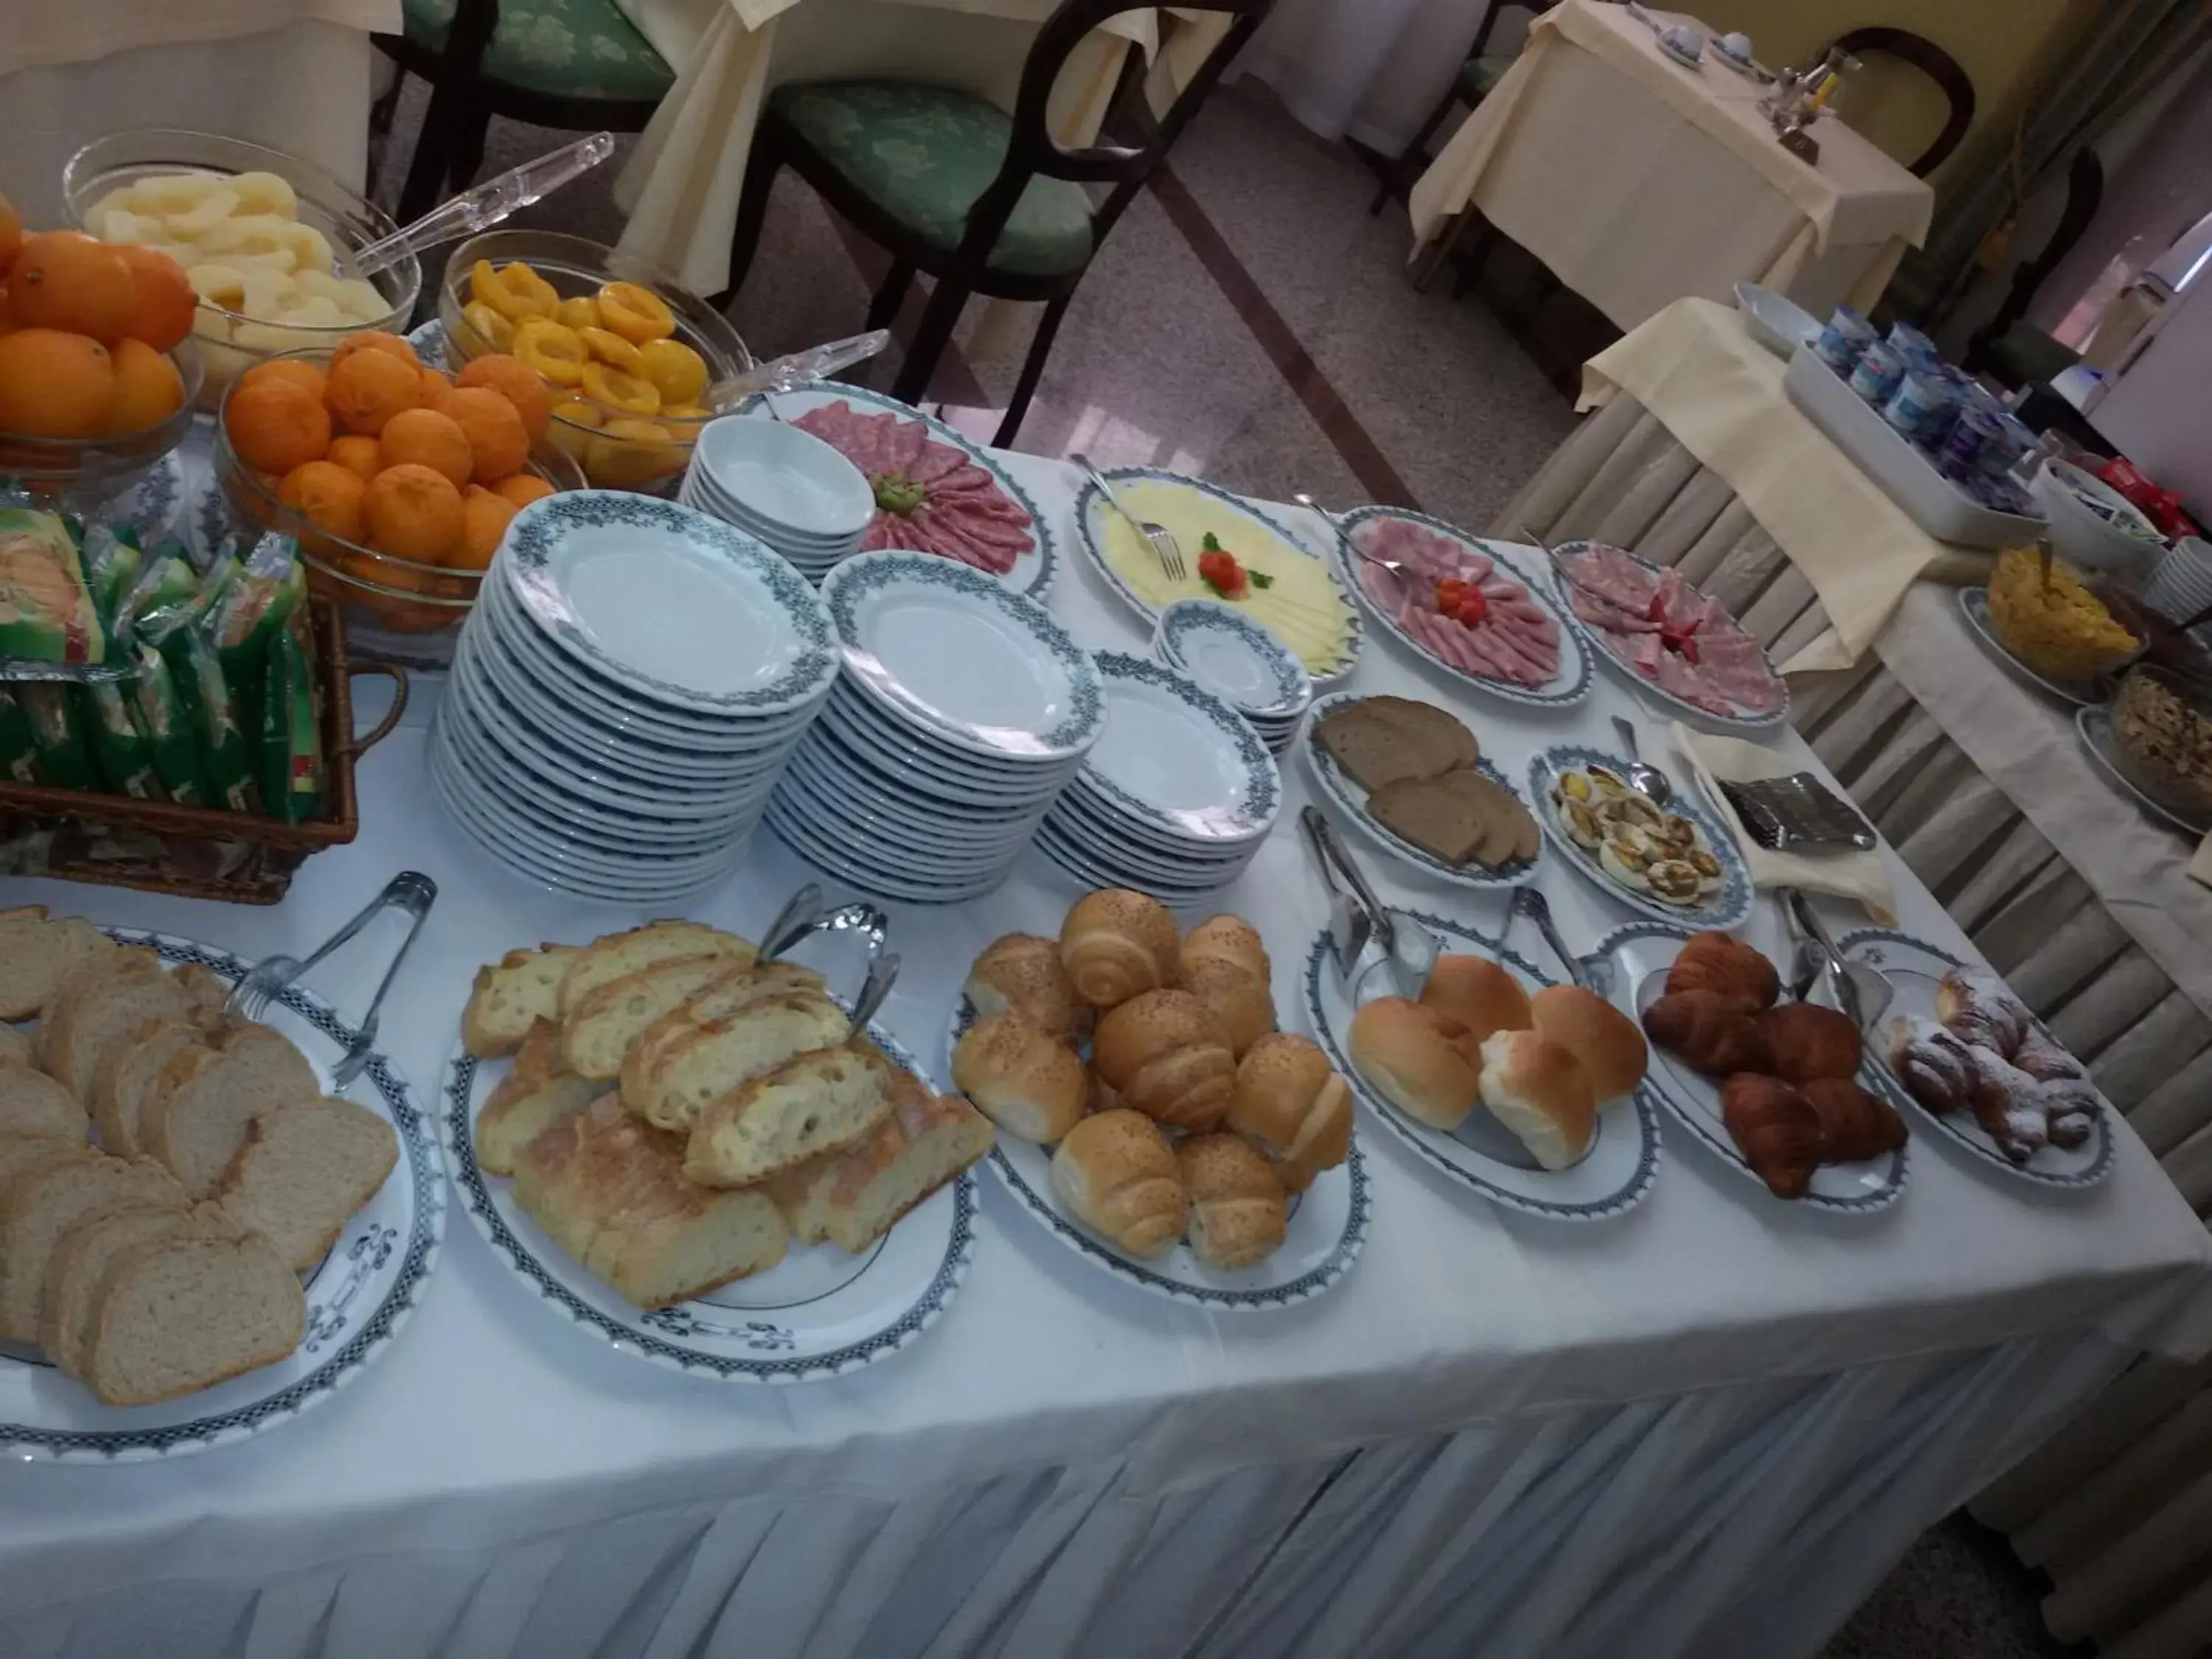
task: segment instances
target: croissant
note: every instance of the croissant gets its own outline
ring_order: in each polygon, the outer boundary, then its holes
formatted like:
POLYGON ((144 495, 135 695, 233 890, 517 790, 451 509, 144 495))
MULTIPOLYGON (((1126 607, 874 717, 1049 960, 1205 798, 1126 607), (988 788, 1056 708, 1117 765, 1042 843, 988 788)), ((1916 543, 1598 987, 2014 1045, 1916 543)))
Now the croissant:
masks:
POLYGON ((2029 1076, 2045 1083, 2087 1079, 2087 1069, 2065 1048, 2031 1023, 2017 1048, 2007 1053, 2012 1064, 2029 1076))
POLYGON ((1968 1098, 1977 1121, 2006 1158, 2016 1164, 2026 1164, 2051 1140, 2049 1116, 2040 1097, 2041 1086, 1993 1050, 1973 1045, 1967 1051, 1973 1074, 1968 1098))
POLYGON ((1721 1088, 1723 1120, 1747 1162, 1777 1198, 1793 1199, 1804 1194, 1826 1146, 1820 1116, 1797 1090, 1775 1077, 1745 1073, 1729 1077, 1721 1088))
POLYGON ((1917 1017, 1894 1020, 1889 1029, 1890 1068, 1922 1106, 1942 1115, 1969 1108, 1974 1071, 1966 1045, 1935 1021, 1917 1017))
POLYGON ((1799 1091, 1818 1116, 1827 1145, 1824 1162, 1854 1163, 1881 1157, 1905 1145, 1907 1127, 1896 1110, 1848 1079, 1822 1078, 1801 1085, 1799 1091))
POLYGON ((1943 976, 1936 993, 1936 1015, 1945 1026, 1968 1045, 1983 1047, 2001 1058, 2010 1055, 2021 1046, 2033 1023, 2027 1009, 2002 981, 1992 976, 1955 969, 1943 976))
POLYGON ((1773 963, 1761 952, 1724 932, 1706 931, 1695 933, 1684 943, 1664 982, 1668 995, 1700 989, 1741 1000, 1753 1011, 1774 1004, 1779 994, 1779 975, 1773 963))
POLYGON ((1703 1074, 1718 1079, 1736 1073, 1773 1073, 1771 1048, 1755 1019, 1739 999, 1717 991, 1700 989, 1662 995, 1644 1011, 1642 1021, 1646 1036, 1703 1074))
POLYGON ((1796 1084, 1826 1077, 1849 1079, 1857 1072, 1862 1054, 1863 1039, 1854 1022, 1840 1012, 1797 1001, 1769 1008, 1758 1014, 1758 1022, 1773 1052, 1773 1074, 1796 1084))

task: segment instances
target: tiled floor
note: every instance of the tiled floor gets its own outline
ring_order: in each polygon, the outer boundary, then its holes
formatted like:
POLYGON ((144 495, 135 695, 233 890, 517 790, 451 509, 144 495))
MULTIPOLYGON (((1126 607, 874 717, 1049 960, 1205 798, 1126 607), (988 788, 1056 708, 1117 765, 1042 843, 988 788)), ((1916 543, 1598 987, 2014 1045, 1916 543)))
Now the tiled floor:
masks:
MULTIPOLYGON (((1574 425, 1571 409, 1494 317, 1475 302, 1414 292, 1403 275, 1407 239, 1402 211, 1366 216, 1373 179, 1353 156, 1314 139, 1261 97, 1231 90, 1185 133, 1165 189, 1140 197, 1095 263, 1066 319, 1018 447, 1048 454, 1083 449, 1102 462, 1173 465, 1265 498, 1305 489, 1331 505, 1394 497, 1462 524, 1485 526, 1574 425)), ((2064 1659, 2038 1619, 2039 1585, 1994 1536, 1956 1516, 1929 1531, 1826 1647, 1823 1659, 2064 1659)), ((787 176, 779 187, 757 261, 731 313, 750 347, 764 356, 859 331, 870 287, 847 240, 806 189, 787 176)), ((988 437, 1018 374, 1025 328, 1006 352, 948 362, 933 391, 965 428, 988 437)), ((521 220, 611 241, 621 225, 608 193, 620 158, 589 180, 528 211, 521 220)), ((551 148, 556 137, 495 123, 486 173, 551 148)), ((403 99, 382 194, 392 197, 422 110, 420 88, 403 99)), ((886 384, 894 359, 872 365, 872 380, 886 384)))

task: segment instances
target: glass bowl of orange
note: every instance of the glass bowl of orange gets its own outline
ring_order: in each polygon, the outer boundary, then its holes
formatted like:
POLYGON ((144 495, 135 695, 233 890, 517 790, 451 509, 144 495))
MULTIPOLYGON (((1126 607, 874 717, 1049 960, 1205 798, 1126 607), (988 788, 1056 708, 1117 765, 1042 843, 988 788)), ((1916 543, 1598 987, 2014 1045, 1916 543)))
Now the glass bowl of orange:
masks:
POLYGON ((540 374, 555 398, 549 440, 578 462, 590 486, 673 496, 699 434, 715 416, 701 401, 706 386, 753 367, 751 353, 726 319, 657 266, 589 240, 549 232, 496 230, 476 235, 456 249, 439 290, 438 314, 454 368, 495 351, 511 354, 540 374))
POLYGON ((298 540, 311 585, 398 634, 434 635, 457 629, 475 601, 484 573, 520 507, 546 495, 583 487, 583 473, 566 453, 545 440, 551 400, 540 382, 511 359, 492 354, 454 379, 421 362, 404 338, 380 331, 351 335, 333 350, 281 353, 240 375, 224 395, 217 425, 214 471, 239 528, 276 530, 298 540))

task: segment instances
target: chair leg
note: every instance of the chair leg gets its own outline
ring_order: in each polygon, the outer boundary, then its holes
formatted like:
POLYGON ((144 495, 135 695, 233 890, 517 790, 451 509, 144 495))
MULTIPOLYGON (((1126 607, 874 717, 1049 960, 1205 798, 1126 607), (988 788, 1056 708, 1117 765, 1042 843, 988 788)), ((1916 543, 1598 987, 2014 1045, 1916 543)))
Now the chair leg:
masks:
POLYGON ((782 166, 782 156, 769 124, 764 121, 755 129, 732 240, 727 287, 708 301, 717 312, 726 313, 744 282, 756 256, 776 177, 782 166))
POLYGON ((926 396, 940 358, 948 346, 969 292, 966 289, 941 278, 934 286, 916 331, 908 343, 890 395, 899 401, 917 405, 926 396))
POLYGON ((450 171, 454 152, 467 118, 466 106, 475 88, 442 85, 434 88, 401 193, 396 219, 403 225, 413 222, 436 204, 450 171))
POLYGON ((1478 210, 1470 204, 1446 228, 1426 262, 1416 267, 1412 281, 1416 292, 1425 293, 1432 286, 1437 276, 1451 260, 1461 243, 1479 222, 1487 225, 1478 210))
POLYGON ((1012 447, 1034 395, 1061 319, 1073 295, 1050 301, 1038 323, 1010 405, 992 441, 994 447, 1005 448, 1012 447))
POLYGON ((895 259, 874 295, 863 326, 865 332, 889 327, 896 317, 910 289, 917 268, 912 261, 895 259))
POLYGON ((1456 79, 1395 161, 1369 209, 1370 217, 1377 216, 1389 202, 1406 195, 1417 164, 1425 159, 1425 146, 1460 100, 1456 79))
POLYGON ((490 112, 480 106, 467 117, 457 137, 447 179, 447 189, 454 194, 464 191, 471 185, 481 168, 487 145, 490 112))
POLYGON ((394 65, 395 74, 391 88, 371 104, 368 118, 368 141, 364 196, 372 202, 379 198, 382 165, 391 147, 391 137, 397 106, 406 82, 406 72, 394 65))

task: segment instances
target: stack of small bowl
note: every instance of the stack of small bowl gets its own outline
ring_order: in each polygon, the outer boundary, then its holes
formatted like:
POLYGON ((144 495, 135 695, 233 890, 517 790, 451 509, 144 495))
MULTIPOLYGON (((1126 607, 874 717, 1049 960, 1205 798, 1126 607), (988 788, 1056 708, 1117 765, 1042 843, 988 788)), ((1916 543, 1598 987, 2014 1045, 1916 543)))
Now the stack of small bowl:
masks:
POLYGON ((1280 639, 1232 605, 1208 599, 1175 600, 1158 617, 1153 642, 1154 656, 1222 698, 1254 729, 1271 754, 1281 756, 1295 736, 1314 696, 1310 677, 1301 660, 1280 639))
POLYGON ((799 428, 762 416, 724 417, 704 427, 695 447, 678 495, 684 504, 732 525, 774 549, 818 586, 832 568, 858 550, 875 512, 876 501, 867 478, 833 447, 799 428))

